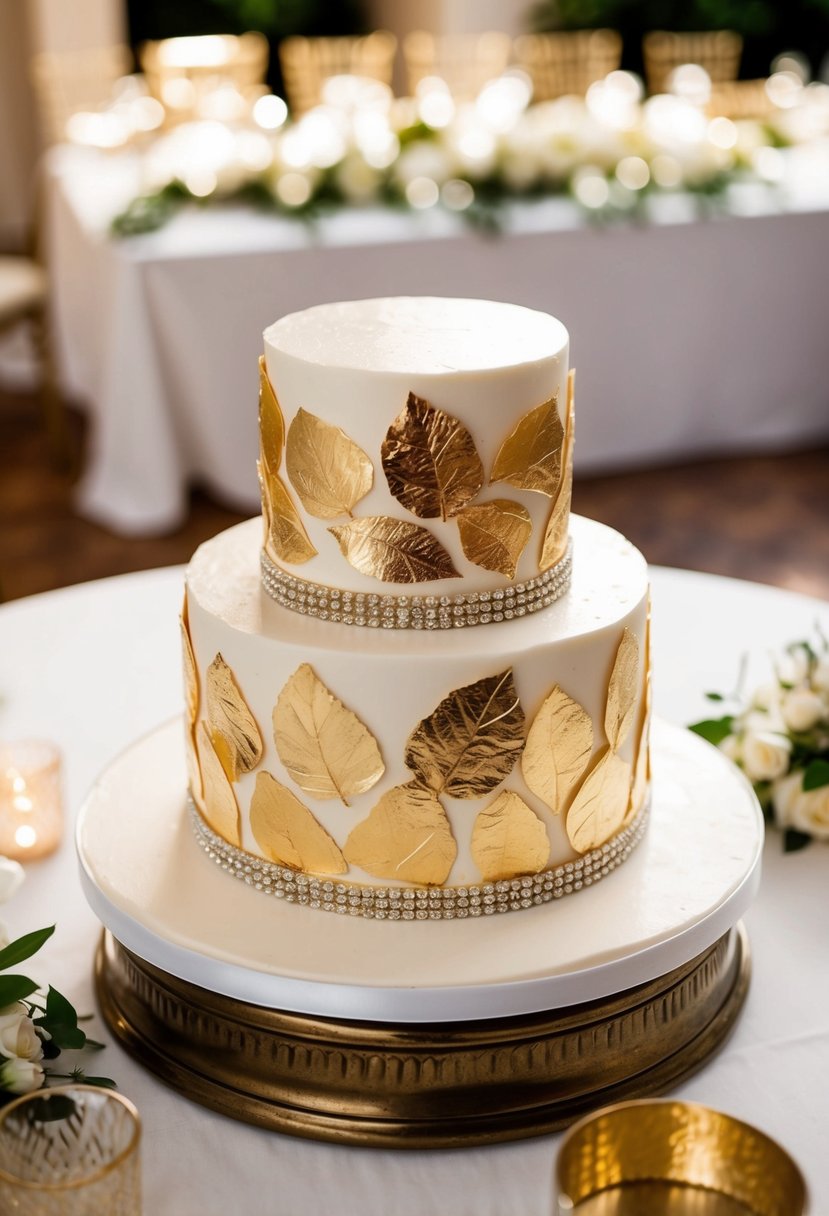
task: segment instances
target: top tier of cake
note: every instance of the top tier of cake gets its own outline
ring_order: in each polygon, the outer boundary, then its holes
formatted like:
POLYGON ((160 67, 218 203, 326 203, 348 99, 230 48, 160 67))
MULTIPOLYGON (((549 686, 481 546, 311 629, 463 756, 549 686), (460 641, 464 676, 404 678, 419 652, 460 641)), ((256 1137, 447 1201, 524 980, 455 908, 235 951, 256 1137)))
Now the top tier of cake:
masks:
POLYGON ((555 569, 566 554, 572 462, 572 381, 568 379, 568 334, 562 323, 547 315, 514 305, 466 299, 390 298, 323 305, 283 318, 266 330, 260 411, 262 449, 260 465, 266 533, 265 552, 277 570, 317 584, 357 594, 447 596, 517 586, 555 569))

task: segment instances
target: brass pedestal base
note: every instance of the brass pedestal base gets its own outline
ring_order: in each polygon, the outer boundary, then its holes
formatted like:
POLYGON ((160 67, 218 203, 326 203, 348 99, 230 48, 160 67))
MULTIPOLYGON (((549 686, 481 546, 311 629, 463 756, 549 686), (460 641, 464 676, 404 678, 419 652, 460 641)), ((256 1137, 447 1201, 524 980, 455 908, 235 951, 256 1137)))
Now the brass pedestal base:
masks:
POLYGON ((458 1147, 514 1139, 556 1131, 600 1105, 666 1091, 703 1065, 729 1035, 745 999, 751 970, 746 932, 738 925, 702 954, 663 977, 604 999, 565 1009, 494 1020, 419 1025, 358 1022, 306 1016, 256 1006, 207 991, 140 960, 105 932, 96 960, 97 993, 106 1023, 130 1054, 182 1095, 232 1117, 293 1135, 362 1146, 395 1147, 458 1147))

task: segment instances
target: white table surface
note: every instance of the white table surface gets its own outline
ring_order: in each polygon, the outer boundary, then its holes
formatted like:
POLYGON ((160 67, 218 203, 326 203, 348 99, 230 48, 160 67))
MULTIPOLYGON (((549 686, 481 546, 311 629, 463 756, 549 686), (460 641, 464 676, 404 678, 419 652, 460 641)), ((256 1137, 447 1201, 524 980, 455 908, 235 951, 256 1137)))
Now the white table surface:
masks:
MULTIPOLYGON (((322 1212, 364 1216, 550 1216, 551 1174, 558 1137, 548 1136, 511 1145, 448 1152, 361 1150, 299 1141, 234 1123, 177 1097, 110 1043, 93 1068, 113 1077, 144 1114, 145 1216, 224 1216, 230 1210, 250 1216, 310 1216, 322 1212)), ((39 735, 58 741, 65 755, 66 795, 71 817, 96 775, 121 748, 180 709, 179 615, 183 571, 173 568, 94 582, 0 607, 0 737, 39 735)), ((816 845, 785 857, 777 834, 767 840, 761 894, 747 918, 755 961, 749 1000, 734 1036, 719 1057, 675 1093, 745 1118, 784 1143, 797 1156, 813 1190, 813 1216, 829 1213, 829 1161, 825 1146, 829 1119, 829 845, 816 845)), ((769 649, 808 635, 817 618, 829 632, 829 605, 794 593, 723 578, 658 568, 653 571, 655 709, 662 716, 681 724, 711 710, 701 691, 731 687, 741 651, 753 652, 758 679, 769 649)), ((57 921, 58 931, 34 962, 32 973, 63 990, 81 1010, 93 1009, 91 965, 99 927, 81 894, 69 825, 58 854, 29 868, 25 887, 2 912, 15 934, 57 921)), ((111 1037, 97 1021, 98 1037, 111 1037)))
POLYGON ((654 200, 650 224, 591 227, 566 198, 516 204, 506 210, 504 234, 484 237, 447 212, 404 213, 385 209, 343 209, 312 226, 242 208, 186 209, 158 232, 119 241, 108 237, 109 221, 141 187, 139 162, 58 147, 48 161, 45 235, 52 276, 54 331, 65 389, 89 407, 93 430, 92 461, 78 493, 82 513, 124 534, 169 530, 183 520, 189 483, 199 481, 230 505, 259 509, 255 474, 257 370, 263 328, 288 312, 331 300, 390 295, 478 296, 512 301, 559 315, 571 332, 571 361, 578 369, 578 465, 583 472, 715 451, 778 448, 829 434, 826 251, 829 247, 829 156, 791 160, 791 179, 777 192, 732 192, 730 218, 700 220, 693 201, 681 195, 654 200))

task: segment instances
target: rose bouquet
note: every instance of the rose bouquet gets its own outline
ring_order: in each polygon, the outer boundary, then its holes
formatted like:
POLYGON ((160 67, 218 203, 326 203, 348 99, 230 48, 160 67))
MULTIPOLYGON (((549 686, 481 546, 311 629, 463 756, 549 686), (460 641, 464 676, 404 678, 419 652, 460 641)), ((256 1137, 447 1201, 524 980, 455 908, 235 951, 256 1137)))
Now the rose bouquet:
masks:
MULTIPOLYGON (((79 1024, 78 1014, 68 1000, 51 985, 43 995, 36 981, 10 970, 33 956, 54 933, 54 926, 34 931, 10 942, 4 925, 0 922, 0 1064, 0 1104, 47 1085, 52 1078, 77 1081, 109 1088, 115 1084, 106 1077, 88 1076, 79 1066, 66 1073, 55 1072, 48 1064, 66 1050, 100 1049, 103 1045, 88 1037, 79 1024)), ((23 880, 23 870, 17 863, 0 857, 0 904, 9 899, 23 880)))
POLYGON ((746 703, 739 690, 730 696, 710 692, 707 698, 733 708, 722 716, 697 722, 689 728, 719 747, 745 772, 755 789, 768 822, 783 830, 785 851, 800 849, 815 839, 829 841, 829 639, 818 633, 817 643, 801 641, 790 644, 774 663, 774 679, 758 688, 746 703))

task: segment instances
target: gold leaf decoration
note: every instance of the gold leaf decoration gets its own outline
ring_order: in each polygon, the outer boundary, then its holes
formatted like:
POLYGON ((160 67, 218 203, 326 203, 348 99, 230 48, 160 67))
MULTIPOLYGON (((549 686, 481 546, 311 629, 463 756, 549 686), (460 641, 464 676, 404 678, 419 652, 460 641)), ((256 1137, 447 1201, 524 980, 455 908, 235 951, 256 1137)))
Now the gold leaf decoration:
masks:
POLYGON ((416 781, 435 792, 463 799, 480 797, 490 791, 509 775, 523 747, 524 713, 515 687, 512 670, 507 670, 451 692, 414 730, 407 741, 405 763, 415 775, 416 781))
POLYGON ((489 882, 511 879, 517 876, 537 873, 544 868, 549 858, 550 844, 545 825, 517 793, 503 790, 476 818, 472 832, 471 845, 472 855, 481 872, 483 880, 489 882))
POLYGON ((203 790, 202 812, 210 827, 226 841, 238 847, 241 843, 241 826, 239 810, 234 791, 214 746, 206 723, 202 720, 197 728, 197 752, 203 790))
POLYGON ((285 437, 284 418, 269 378, 264 356, 259 357, 259 376, 260 380, 259 399, 259 419, 261 450, 264 464, 271 473, 276 474, 280 465, 285 437))
POLYGON ((250 806, 250 824, 252 832, 264 855, 271 861, 314 874, 341 874, 347 872, 348 866, 339 847, 310 811, 293 793, 266 771, 260 771, 257 775, 255 787, 250 806))
POLYGON ((573 457, 575 433, 574 382, 576 372, 572 369, 568 375, 567 398, 567 412, 562 454, 562 468, 560 486, 553 503, 544 534, 539 566, 542 571, 547 570, 564 556, 567 548, 569 522, 572 498, 573 466, 573 457))
POLYGON ((339 428, 300 408, 288 428, 286 448, 286 468, 291 482, 306 510, 313 516, 324 519, 334 519, 343 515, 351 515, 353 508, 371 489, 373 482, 373 466, 367 454, 339 428))
POLYGON ((317 554, 317 550, 310 541, 303 524, 286 488, 278 476, 260 465, 259 470, 265 532, 265 551, 274 560, 297 564, 302 564, 317 554))
POLYGON ((308 664, 302 664, 286 683, 279 696, 273 714, 274 739, 279 756, 293 780, 308 794, 319 799, 339 798, 348 806, 348 799, 371 788, 383 774, 385 767, 375 738, 359 718, 333 695, 308 664))
POLYGON ((180 621, 186 716, 185 721, 185 751, 190 789, 195 799, 200 800, 202 796, 202 783, 196 751, 195 728, 199 710, 200 694, 198 671, 190 637, 188 600, 185 592, 180 621))
POLYGON ((441 884, 446 881, 457 854, 457 846, 444 810, 434 793, 412 783, 388 789, 367 817, 351 831, 344 848, 344 855, 348 861, 376 877, 429 885, 441 884))
POLYGON ((521 504, 507 499, 496 499, 483 503, 470 505, 462 509, 457 516, 460 537, 465 556, 473 563, 486 569, 500 573, 512 579, 515 575, 518 561, 530 537, 532 525, 529 513, 521 504))
POLYGON ((191 727, 195 724, 198 714, 200 694, 198 673, 189 630, 189 616, 187 596, 185 595, 180 621, 180 630, 181 634, 183 674, 187 720, 191 727))
POLYGON ((651 616, 649 594, 645 633, 642 695, 643 713, 636 745, 630 803, 625 823, 633 819, 644 803, 650 778, 650 731, 652 690, 651 686, 650 651, 651 616))
POLYGON ((236 682, 232 670, 218 653, 206 672, 206 698, 207 714, 213 745, 229 780, 236 781, 243 774, 252 770, 263 756, 263 741, 257 724, 236 682))
POLYGON ((405 407, 390 426, 381 447, 382 462, 391 493, 407 509, 419 517, 447 519, 457 514, 480 490, 484 481, 484 471, 471 435, 460 421, 411 392, 405 407))
POLYGON ((185 722, 185 755, 188 779, 188 785, 191 793, 196 802, 201 806, 203 801, 203 788, 196 743, 195 728, 185 722))
POLYGON ((494 462, 490 482, 504 481, 520 489, 538 492, 552 498, 556 496, 560 485, 563 430, 557 407, 557 398, 553 397, 524 415, 501 446, 494 462))
POLYGON ((355 569, 382 581, 408 584, 460 577, 447 551, 427 529, 403 520, 399 520, 386 516, 370 516, 353 520, 344 525, 330 527, 329 531, 334 535, 344 556, 355 569))
POLYGON ((639 646, 636 637, 629 629, 625 628, 618 648, 610 678, 605 716, 605 732, 612 751, 618 751, 628 736, 633 719, 636 702, 637 679, 639 660, 639 646))
POLYGON ((522 757, 522 772, 528 788, 556 813, 560 813, 587 769, 593 748, 593 729, 591 717, 582 706, 556 685, 543 703, 530 727, 522 757))
POLYGON ((602 845, 621 828, 627 813, 631 783, 631 765, 619 757, 611 750, 607 749, 576 794, 567 816, 566 827, 568 837, 574 849, 582 854, 602 845))

